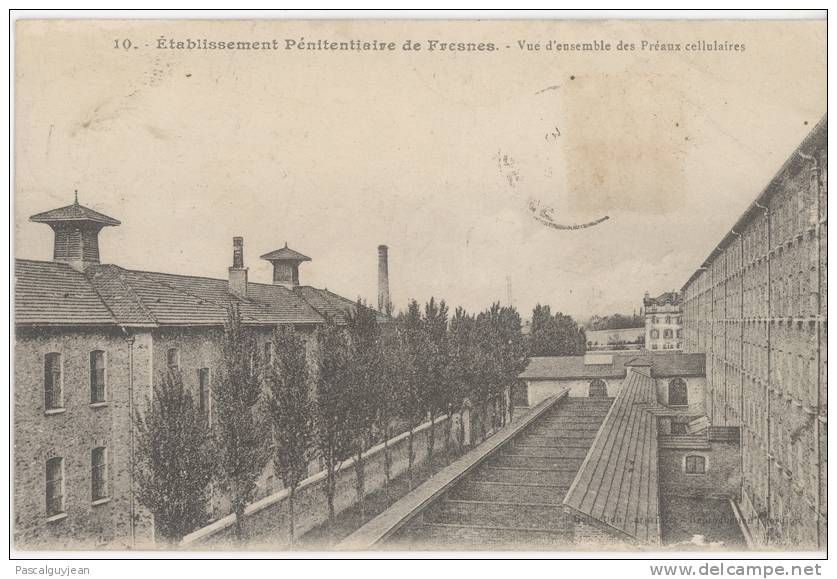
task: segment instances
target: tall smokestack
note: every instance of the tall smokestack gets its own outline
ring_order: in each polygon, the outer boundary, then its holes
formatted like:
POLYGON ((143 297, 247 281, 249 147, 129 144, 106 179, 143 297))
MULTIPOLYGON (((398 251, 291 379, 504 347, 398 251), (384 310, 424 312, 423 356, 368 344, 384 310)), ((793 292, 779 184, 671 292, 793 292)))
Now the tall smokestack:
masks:
POLYGON ((229 269, 229 293, 243 299, 247 297, 248 269, 244 267, 244 250, 243 246, 244 242, 243 237, 233 237, 233 265, 229 269))
POLYGON ((390 298, 388 278, 388 247, 385 245, 378 245, 378 310, 381 312, 387 312, 391 305, 390 298))

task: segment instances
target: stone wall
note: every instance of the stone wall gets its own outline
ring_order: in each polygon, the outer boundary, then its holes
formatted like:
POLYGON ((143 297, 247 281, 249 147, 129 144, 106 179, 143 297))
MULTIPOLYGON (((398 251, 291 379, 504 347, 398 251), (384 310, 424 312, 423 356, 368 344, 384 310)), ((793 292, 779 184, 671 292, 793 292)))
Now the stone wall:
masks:
POLYGON ((711 442, 711 448, 684 449, 680 448, 659 448, 658 459, 659 492, 662 500, 667 496, 721 498, 738 498, 741 483, 740 450, 739 444, 732 442, 711 442), (699 455, 706 459, 706 474, 686 474, 685 469, 685 456, 699 455))
MULTIPOLYGON (((549 397, 556 395, 564 390, 569 390, 569 397, 588 397, 590 383, 593 379, 579 379, 575 380, 531 380, 527 381, 527 390, 528 406, 533 407, 549 397)), ((607 393, 609 397, 615 397, 624 382, 624 377, 618 378, 605 378, 603 379, 607 387, 607 393)))
MULTIPOLYGON (((16 334, 14 376, 14 543, 18 549, 129 548, 134 538, 135 544, 151 540, 150 520, 131 503, 130 448, 131 431, 129 391, 132 366, 134 384, 147 380, 141 360, 148 357, 149 340, 140 335, 130 344, 126 335, 115 330, 34 330, 18 328, 16 334), (44 395, 44 356, 52 351, 62 356, 63 409, 46 411, 44 395), (64 467, 64 514, 46 517, 46 460, 62 456, 64 467), (103 350, 106 356, 106 398, 104 403, 91 404, 90 383, 90 351, 103 350), (91 451, 97 447, 106 447, 108 480, 106 500, 92 501, 91 451), (132 531, 131 518, 132 507, 140 516, 132 531)), ((134 390, 133 407, 142 404, 144 393, 134 390)))
MULTIPOLYGON (((286 546, 288 530, 288 491, 283 489, 252 504, 245 510, 245 531, 248 537, 248 549, 261 547, 267 549, 286 546)), ((329 520, 325 490, 326 474, 323 470, 302 482, 295 495, 295 529, 298 536, 329 520)), ((181 548, 189 550, 210 549, 232 545, 235 535, 235 515, 229 515, 188 535, 181 543, 181 548)), ((338 474, 337 487, 335 495, 335 509, 338 514, 356 503, 354 458, 344 462, 338 474)), ((365 486, 367 495, 382 488, 384 483, 384 460, 383 443, 367 451, 365 468, 366 476, 365 486)), ((404 433, 393 438, 389 443, 391 454, 391 476, 395 478, 407 470, 408 433, 404 433)), ((434 449, 435 457, 444 454, 444 431, 451 426, 453 443, 458 439, 459 427, 457 419, 450 426, 447 418, 441 417, 434 424, 436 441, 434 449)), ((419 464, 427 459, 427 440, 431 426, 429 422, 420 426, 414 433, 415 464, 419 464)))

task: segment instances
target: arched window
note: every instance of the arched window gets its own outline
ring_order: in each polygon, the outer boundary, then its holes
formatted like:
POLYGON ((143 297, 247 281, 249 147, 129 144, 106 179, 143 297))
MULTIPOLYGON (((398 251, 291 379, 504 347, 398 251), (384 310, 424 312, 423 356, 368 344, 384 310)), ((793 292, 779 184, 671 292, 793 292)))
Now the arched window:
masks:
POLYGON ((688 394, 686 382, 681 378, 674 378, 669 382, 668 391, 668 404, 673 406, 684 405, 688 405, 688 394))
POLYGON ((706 460, 704 456, 698 455, 687 455, 684 459, 684 470, 686 474, 705 474, 706 470, 706 460))
POLYGON ((599 379, 595 379, 590 382, 588 396, 591 398, 607 397, 607 388, 606 384, 603 380, 599 379))

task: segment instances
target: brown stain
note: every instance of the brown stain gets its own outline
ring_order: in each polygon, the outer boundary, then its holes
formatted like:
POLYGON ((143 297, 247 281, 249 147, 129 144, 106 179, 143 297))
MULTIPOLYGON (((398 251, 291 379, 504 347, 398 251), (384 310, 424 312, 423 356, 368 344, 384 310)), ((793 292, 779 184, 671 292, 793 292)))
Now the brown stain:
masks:
POLYGON ((615 74, 587 75, 564 87, 561 93, 562 143, 564 153, 567 208, 569 212, 583 214, 607 214, 615 210, 622 210, 663 214, 675 211, 684 201, 686 188, 685 161, 690 138, 684 126, 682 96, 671 90, 675 80, 662 74, 615 74))

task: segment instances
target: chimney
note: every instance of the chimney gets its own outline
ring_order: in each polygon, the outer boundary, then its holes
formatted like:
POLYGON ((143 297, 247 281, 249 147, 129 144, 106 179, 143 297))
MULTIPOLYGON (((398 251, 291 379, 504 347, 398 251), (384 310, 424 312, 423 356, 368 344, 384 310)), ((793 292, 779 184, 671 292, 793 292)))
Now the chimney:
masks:
POLYGON ((233 265, 229 269, 229 293, 244 300, 247 296, 248 269, 244 267, 244 263, 243 246, 244 242, 243 237, 233 237, 233 265))
POLYGON ((305 261, 312 261, 310 258, 294 250, 289 248, 286 242, 284 247, 261 256, 261 258, 270 262, 273 266, 273 284, 282 286, 288 289, 292 289, 300 285, 299 280, 299 265, 305 261))
POLYGON ((385 245, 378 245, 378 310, 381 312, 387 312, 391 305, 388 278, 388 247, 385 245))
POLYGON ((78 201, 78 194, 76 190, 74 204, 30 216, 30 221, 48 224, 54 230, 54 261, 65 263, 80 271, 84 271, 88 266, 98 264, 100 260, 98 238, 99 233, 105 226, 117 226, 121 223, 117 220, 80 205, 78 201))

